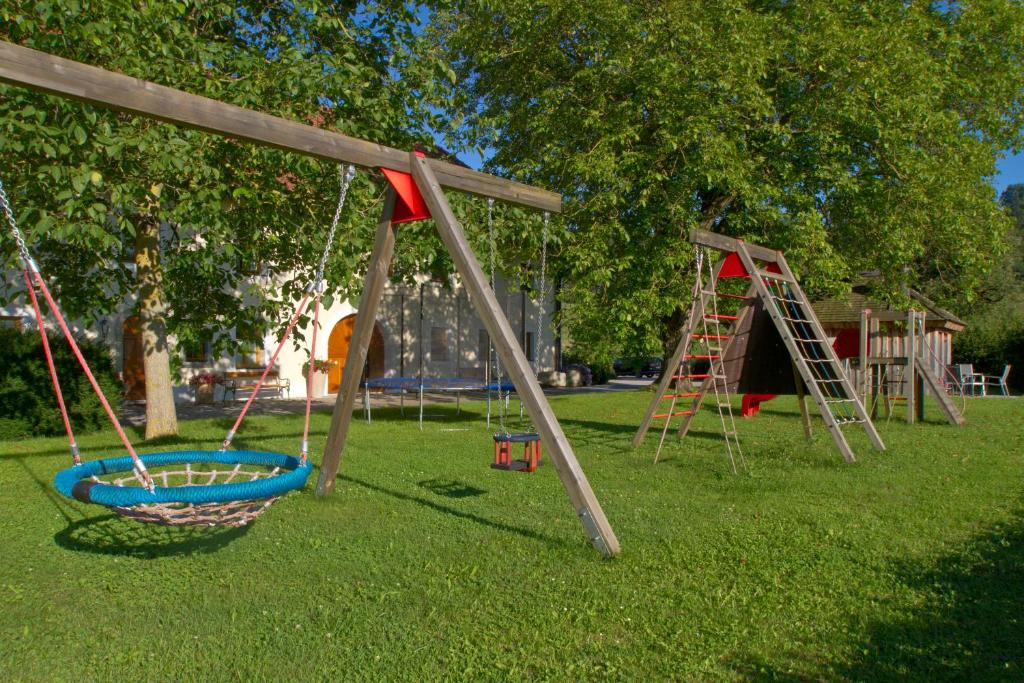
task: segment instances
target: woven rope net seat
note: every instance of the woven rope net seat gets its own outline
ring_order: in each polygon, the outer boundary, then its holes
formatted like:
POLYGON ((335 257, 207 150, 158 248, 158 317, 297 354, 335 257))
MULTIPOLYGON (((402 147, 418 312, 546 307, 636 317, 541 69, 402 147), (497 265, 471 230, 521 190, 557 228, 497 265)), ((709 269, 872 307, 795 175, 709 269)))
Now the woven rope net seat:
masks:
POLYGON ((211 451, 193 450, 140 455, 156 485, 152 491, 141 485, 133 470, 133 460, 128 456, 95 460, 73 466, 58 473, 54 479, 55 488, 64 495, 83 502, 103 505, 120 515, 139 521, 171 525, 212 526, 243 526, 257 517, 282 495, 304 486, 312 469, 311 463, 294 456, 258 451, 211 451))

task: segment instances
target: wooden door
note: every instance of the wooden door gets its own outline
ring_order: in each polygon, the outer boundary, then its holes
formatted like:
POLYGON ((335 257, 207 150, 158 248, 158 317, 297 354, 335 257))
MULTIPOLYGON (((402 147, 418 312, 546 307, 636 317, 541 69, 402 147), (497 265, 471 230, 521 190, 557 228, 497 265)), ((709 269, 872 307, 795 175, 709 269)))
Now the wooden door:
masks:
POLYGON ((379 325, 375 324, 373 330, 367 356, 367 379, 383 377, 385 373, 385 347, 383 335, 380 330, 379 325))
POLYGON ((354 328, 355 315, 350 315, 337 323, 331 331, 328 342, 328 359, 335 362, 328 374, 328 393, 336 393, 339 389, 347 355, 354 328))
POLYGON ((139 320, 138 316, 133 316, 125 320, 123 325, 122 348, 123 369, 122 373, 127 400, 142 400, 146 399, 145 388, 145 375, 142 339, 139 320))

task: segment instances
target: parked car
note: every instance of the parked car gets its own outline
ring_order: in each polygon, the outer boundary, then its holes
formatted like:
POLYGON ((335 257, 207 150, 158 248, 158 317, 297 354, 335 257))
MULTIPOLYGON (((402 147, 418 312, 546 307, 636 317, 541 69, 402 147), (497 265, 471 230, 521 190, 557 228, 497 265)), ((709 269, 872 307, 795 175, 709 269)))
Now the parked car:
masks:
POLYGON ((655 377, 660 373, 662 365, 662 359, 654 357, 644 359, 635 357, 629 357, 625 358, 617 358, 613 360, 612 365, 613 370, 616 376, 623 375, 634 375, 638 377, 655 377))
POLYGON ((646 360, 638 369, 636 373, 638 377, 656 377, 660 374, 663 363, 663 358, 654 357, 646 360))

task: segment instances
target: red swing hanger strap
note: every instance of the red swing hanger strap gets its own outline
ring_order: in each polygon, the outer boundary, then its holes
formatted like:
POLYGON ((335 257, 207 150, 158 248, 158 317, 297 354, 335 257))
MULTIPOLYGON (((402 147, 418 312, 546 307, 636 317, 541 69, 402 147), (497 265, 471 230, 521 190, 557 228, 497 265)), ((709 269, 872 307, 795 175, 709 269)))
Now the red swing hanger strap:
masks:
POLYGON ((306 398, 303 433, 300 449, 300 461, 304 463, 308 457, 308 442, 311 418, 312 396, 321 299, 324 286, 324 272, 347 196, 348 191, 356 172, 355 165, 348 165, 344 170, 339 166, 340 187, 336 208, 314 280, 309 288, 315 294, 312 332, 309 349, 309 367, 306 378, 306 398))
POLYGON ((136 452, 89 367, 61 312, 42 277, 37 264, 29 252, 2 183, 0 179, 0 205, 5 215, 13 238, 16 242, 33 305, 37 325, 44 340, 43 347, 55 392, 68 435, 72 456, 77 464, 80 460, 65 403, 55 369, 49 344, 45 339, 44 321, 34 290, 38 286, 66 340, 129 455, 132 459, 135 476, 151 492, 155 487, 145 465, 136 452))
POLYGON ((350 185, 355 175, 355 166, 349 165, 343 169, 339 168, 340 178, 339 196, 331 226, 314 278, 309 286, 305 295, 295 310, 281 337, 275 350, 233 425, 224 438, 220 451, 225 452, 230 446, 248 411, 262 388, 269 373, 276 363, 280 354, 304 311, 311 296, 314 297, 314 323, 310 352, 310 369, 307 373, 307 389, 303 435, 300 451, 300 459, 304 464, 308 457, 308 437, 311 409, 311 382, 315 348, 316 330, 319 323, 319 308, 323 290, 324 272, 350 185))

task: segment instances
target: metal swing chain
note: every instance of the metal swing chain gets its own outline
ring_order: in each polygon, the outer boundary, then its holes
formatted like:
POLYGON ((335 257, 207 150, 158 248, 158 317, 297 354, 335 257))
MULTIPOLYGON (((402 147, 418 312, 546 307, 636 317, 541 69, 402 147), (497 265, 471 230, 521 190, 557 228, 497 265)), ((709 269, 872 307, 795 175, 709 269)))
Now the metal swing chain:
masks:
POLYGON ((11 206, 1 179, 0 181, 0 206, 2 206, 7 222, 16 244, 18 251, 26 270, 34 273, 38 273, 38 266, 31 256, 29 252, 23 236, 18 226, 11 206))
MULTIPOLYGON (((325 246, 315 277, 291 318, 275 350, 232 427, 228 431, 222 443, 220 452, 226 452, 232 442, 248 411, 263 385, 270 370, 275 363, 305 308, 310 295, 314 295, 316 305, 318 310, 322 289, 323 274, 348 190, 355 173, 355 167, 350 164, 342 174, 339 168, 340 178, 340 188, 339 199, 325 246)), ((308 448, 308 431, 305 431, 300 451, 301 459, 304 463, 308 448)), ((309 386, 309 379, 307 379, 307 394, 306 425, 303 430, 308 430, 308 422, 311 405, 309 386)), ((314 358, 311 353, 310 369, 307 373, 307 378, 311 377, 314 358)), ((314 336, 316 330, 314 325, 314 336)))
POLYGON ((324 248, 320 258, 314 279, 309 288, 310 293, 322 291, 325 267, 335 236, 350 185, 356 174, 356 167, 350 164, 342 170, 339 166, 339 181, 340 185, 339 196, 335 211, 324 248))
POLYGON ((343 169, 339 165, 339 195, 336 208, 314 279, 309 288, 309 292, 315 294, 313 325, 309 349, 309 365, 306 375, 306 399, 303 434, 300 446, 300 462, 305 463, 308 457, 310 421, 311 417, 313 379, 315 372, 317 335, 319 327, 319 316, 321 299, 323 288, 324 272, 347 196, 350 185, 356 174, 355 166, 350 164, 343 169))
MULTIPOLYGON (((492 291, 497 297, 496 286, 496 243, 493 220, 493 213, 494 199, 489 197, 487 201, 487 216, 489 251, 490 282, 492 291)), ((496 385, 499 405, 499 420, 501 433, 507 435, 505 398, 502 393, 503 379, 501 363, 492 339, 490 345, 493 353, 497 377, 496 385)))
POLYGON ((39 287, 71 349, 125 448, 132 460, 134 477, 150 492, 154 491, 155 485, 145 464, 137 454, 90 369, 81 351, 39 271, 37 264, 30 254, 23 236, 18 226, 2 181, 0 179, 0 203, 13 237, 15 241, 26 272, 26 282, 32 301, 54 389, 68 436, 71 453, 76 465, 80 462, 79 450, 70 423, 46 336, 42 314, 35 296, 35 285, 39 287), (35 275, 35 284, 28 274, 35 275))
POLYGON ((541 350, 543 347, 543 332, 544 328, 543 313, 543 308, 545 303, 546 291, 546 265, 549 230, 550 212, 545 211, 543 215, 543 222, 542 245, 540 279, 539 283, 537 327, 537 336, 535 342, 534 356, 536 365, 535 374, 540 372, 541 368, 541 350))

